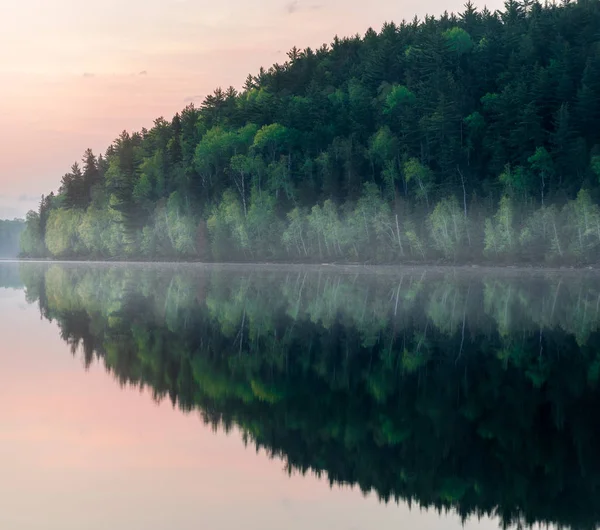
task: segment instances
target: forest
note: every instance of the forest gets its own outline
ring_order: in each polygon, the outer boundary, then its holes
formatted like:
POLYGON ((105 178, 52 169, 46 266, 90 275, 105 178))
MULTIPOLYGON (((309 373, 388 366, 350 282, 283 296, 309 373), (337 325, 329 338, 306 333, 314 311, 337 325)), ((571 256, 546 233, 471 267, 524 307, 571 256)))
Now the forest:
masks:
POLYGON ((102 155, 88 149, 62 178, 58 191, 42 197, 38 211, 29 211, 20 249, 23 257, 216 261, 278 261, 390 263, 411 262, 501 262, 590 264, 600 257, 600 0, 540 4, 530 0, 507 0, 502 10, 478 9, 469 1, 461 12, 387 23, 378 31, 369 28, 363 36, 337 37, 319 48, 291 49, 286 61, 248 76, 242 88, 217 88, 198 108, 189 105, 170 119, 157 118, 151 128, 135 132, 123 131, 102 155))
POLYGON ((314 473, 340 485, 358 485, 364 492, 375 492, 383 502, 408 501, 417 506, 458 512, 462 517, 496 515, 505 526, 556 525, 560 528, 593 529, 600 519, 600 426, 596 420, 600 403, 600 286, 594 273, 425 273, 419 269, 374 274, 328 268, 267 270, 263 268, 133 267, 57 265, 22 263, 20 271, 28 302, 38 304, 42 318, 57 322, 61 337, 86 368, 98 362, 124 386, 148 388, 156 400, 168 399, 185 412, 193 412, 216 429, 240 429, 246 443, 284 462, 288 473, 314 473))
POLYGON ((14 258, 18 257, 20 250, 20 240, 22 232, 25 230, 25 222, 21 220, 16 219, 14 220, 0 220, 0 258, 14 258))

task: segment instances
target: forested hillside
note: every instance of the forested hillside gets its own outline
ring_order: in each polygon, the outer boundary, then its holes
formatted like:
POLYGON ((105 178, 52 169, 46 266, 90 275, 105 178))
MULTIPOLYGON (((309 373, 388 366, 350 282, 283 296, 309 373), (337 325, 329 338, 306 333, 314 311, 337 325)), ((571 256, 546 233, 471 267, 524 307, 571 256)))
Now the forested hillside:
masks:
POLYGON ((248 77, 242 91, 217 89, 199 108, 188 106, 170 120, 158 118, 151 129, 133 133, 124 131, 101 156, 90 151, 63 176, 59 191, 43 198, 38 212, 29 212, 22 242, 22 255, 62 257, 233 260, 336 260, 382 262, 429 260, 476 260, 592 262, 600 255, 600 1, 592 0, 558 5, 510 0, 500 12, 478 10, 468 2, 461 13, 385 25, 379 33, 370 29, 361 37, 338 38, 316 50, 292 48, 287 61, 248 77))
POLYGON ((19 252, 19 243, 21 235, 25 227, 25 223, 21 220, 14 219, 16 220, 0 220, 0 258, 14 258, 18 256, 19 252))

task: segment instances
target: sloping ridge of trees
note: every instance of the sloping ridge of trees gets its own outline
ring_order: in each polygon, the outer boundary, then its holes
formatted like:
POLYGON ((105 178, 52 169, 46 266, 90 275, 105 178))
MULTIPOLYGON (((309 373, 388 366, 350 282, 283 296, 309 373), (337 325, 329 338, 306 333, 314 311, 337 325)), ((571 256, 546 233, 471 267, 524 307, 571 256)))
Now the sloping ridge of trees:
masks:
POLYGON ((148 388, 156 400, 169 399, 185 412, 198 411, 205 422, 222 429, 240 428, 246 442, 284 460, 290 473, 312 472, 327 477, 332 484, 351 484, 376 493, 383 501, 405 500, 423 507, 457 511, 461 516, 497 515, 505 525, 547 523, 574 528, 596 528, 600 517, 600 426, 596 420, 600 395, 600 342, 598 304, 600 293, 595 277, 557 275, 545 277, 452 276, 425 277, 419 272, 358 282, 354 276, 323 272, 270 275, 243 271, 169 272, 159 269, 22 265, 21 271, 29 302, 38 302, 43 317, 56 321, 73 354, 81 355, 86 366, 99 361, 121 384, 148 388))
POLYGON ((132 133, 124 131, 101 156, 90 151, 63 176, 58 193, 43 197, 38 212, 29 212, 21 249, 23 256, 129 259, 339 261, 381 262, 448 261, 522 261, 584 264, 598 261, 600 249, 600 0, 584 0, 559 4, 509 0, 502 11, 477 10, 469 1, 461 13, 385 24, 379 32, 370 29, 362 36, 339 38, 317 49, 291 49, 287 61, 248 77, 242 90, 219 88, 198 107, 188 106, 170 120, 159 117, 151 128, 132 133))

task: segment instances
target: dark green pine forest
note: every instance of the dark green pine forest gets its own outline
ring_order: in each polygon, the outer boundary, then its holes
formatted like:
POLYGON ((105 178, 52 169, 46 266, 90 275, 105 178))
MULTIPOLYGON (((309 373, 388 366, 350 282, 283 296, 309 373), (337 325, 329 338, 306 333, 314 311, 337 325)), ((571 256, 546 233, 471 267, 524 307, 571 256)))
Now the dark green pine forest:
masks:
POLYGON ((370 29, 362 36, 338 38, 318 49, 291 49, 286 62, 248 76, 242 90, 217 88, 199 107, 188 106, 170 120, 157 118, 152 128, 132 133, 124 131, 102 155, 89 150, 62 178, 58 192, 42 197, 38 212, 29 212, 21 244, 22 256, 70 258, 398 262, 459 261, 590 263, 600 259, 600 2, 596 0, 550 4, 508 0, 501 11, 477 10, 469 1, 461 13, 385 24, 379 32, 370 29))

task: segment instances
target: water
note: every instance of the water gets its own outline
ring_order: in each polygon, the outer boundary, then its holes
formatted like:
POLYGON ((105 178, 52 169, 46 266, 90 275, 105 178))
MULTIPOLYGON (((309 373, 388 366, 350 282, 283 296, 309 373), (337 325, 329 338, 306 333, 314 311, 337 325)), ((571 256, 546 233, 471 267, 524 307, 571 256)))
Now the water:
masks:
POLYGON ((493 528, 533 524, 594 529, 600 521, 600 278, 596 272, 305 267, 266 267, 175 265, 5 264, 0 264, 0 306, 2 329, 0 368, 0 527, 10 529, 231 529, 493 528))

